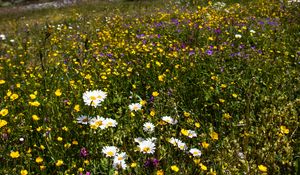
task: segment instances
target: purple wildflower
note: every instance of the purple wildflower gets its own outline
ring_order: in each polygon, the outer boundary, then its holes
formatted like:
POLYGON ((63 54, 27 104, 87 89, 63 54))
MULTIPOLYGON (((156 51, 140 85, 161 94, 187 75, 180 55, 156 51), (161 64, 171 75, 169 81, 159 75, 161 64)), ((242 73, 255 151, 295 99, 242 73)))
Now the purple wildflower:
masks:
POLYGON ((80 156, 83 157, 87 157, 89 154, 88 150, 84 147, 82 148, 81 148, 80 152, 80 156))
POLYGON ((207 55, 212 55, 213 53, 213 51, 212 50, 208 50, 206 51, 207 55))

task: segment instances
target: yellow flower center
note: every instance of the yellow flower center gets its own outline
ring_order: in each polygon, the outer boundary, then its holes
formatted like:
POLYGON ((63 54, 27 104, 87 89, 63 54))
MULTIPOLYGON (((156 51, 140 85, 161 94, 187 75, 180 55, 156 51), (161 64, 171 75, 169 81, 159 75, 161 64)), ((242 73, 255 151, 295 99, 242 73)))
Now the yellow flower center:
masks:
POLYGON ((90 99, 93 101, 97 99, 95 96, 91 96, 90 99))
POLYGON ((110 151, 106 153, 108 154, 107 155, 111 157, 115 154, 111 151, 110 151))
POLYGON ((147 152, 146 153, 150 152, 150 147, 145 147, 144 149, 143 147, 143 152, 147 152))

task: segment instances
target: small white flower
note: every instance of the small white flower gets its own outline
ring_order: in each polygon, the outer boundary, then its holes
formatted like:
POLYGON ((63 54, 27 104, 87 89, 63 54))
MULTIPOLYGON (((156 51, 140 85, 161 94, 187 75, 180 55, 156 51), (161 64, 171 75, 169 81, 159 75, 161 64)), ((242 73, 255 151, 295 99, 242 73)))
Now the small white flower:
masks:
POLYGON ((143 129, 146 133, 147 132, 152 133, 154 130, 155 126, 150 122, 146 122, 145 124, 144 122, 143 129))
POLYGON ((115 168, 122 169, 126 169, 127 166, 125 160, 127 157, 126 153, 124 152, 120 152, 122 153, 117 153, 114 158, 113 163, 113 167, 115 168))
POLYGON ((186 135, 190 138, 197 137, 197 133, 196 132, 192 130, 188 130, 188 135, 186 135))
POLYGON ((241 38, 242 36, 243 35, 237 34, 235 34, 235 38, 241 38))
POLYGON ((251 33, 253 34, 257 32, 253 30, 250 30, 250 34, 251 33))
POLYGON ((21 142, 25 141, 23 140, 25 139, 21 137, 19 140, 21 142))
POLYGON ((105 129, 106 127, 104 123, 105 119, 105 118, 98 116, 96 118, 92 118, 89 122, 90 125, 95 127, 95 128, 99 127, 101 129, 105 129))
POLYGON ((104 100, 107 96, 107 93, 103 91, 99 90, 95 90, 93 91, 86 91, 83 95, 83 99, 85 104, 87 105, 96 107, 101 105, 100 103, 104 101, 104 100))
POLYGON ((146 140, 145 140, 139 143, 138 147, 140 151, 141 152, 145 154, 153 154, 155 152, 156 146, 155 148, 155 143, 148 139, 146 140))
POLYGON ((142 107, 143 106, 139 103, 133 103, 129 105, 130 112, 131 111, 137 111, 141 109, 142 107))
POLYGON ((10 42, 13 43, 16 41, 13 39, 11 39, 10 42))
POLYGON ((178 139, 172 137, 172 138, 169 139, 169 141, 173 146, 177 146, 180 150, 187 150, 187 147, 185 143, 178 139))
POLYGON ((191 148, 189 152, 195 157, 200 156, 201 156, 201 151, 199 149, 195 148, 191 148))
POLYGON ((6 40, 6 36, 4 34, 0 34, 0 40, 6 40))
POLYGON ((168 141, 174 146, 176 146, 178 141, 180 140, 173 137, 171 137, 168 141))
POLYGON ((174 119, 169 116, 166 116, 162 117, 162 120, 170 124, 176 124, 178 121, 174 119))
POLYGON ((181 150, 187 150, 188 148, 186 144, 186 143, 180 141, 180 142, 177 143, 178 148, 181 150))
POLYGON ((112 127, 116 127, 118 123, 117 124, 116 120, 110 118, 106 118, 103 122, 103 124, 105 128, 112 127))
POLYGON ((245 155, 241 152, 240 153, 239 151, 238 156, 240 159, 245 159, 245 155))
POLYGON ((103 152, 106 156, 107 157, 114 157, 118 151, 118 148, 114 146, 105 146, 102 150, 102 154, 103 152))
POLYGON ((78 123, 87 125, 88 124, 90 120, 88 116, 85 116, 83 115, 81 116, 76 119, 77 120, 77 124, 78 123))

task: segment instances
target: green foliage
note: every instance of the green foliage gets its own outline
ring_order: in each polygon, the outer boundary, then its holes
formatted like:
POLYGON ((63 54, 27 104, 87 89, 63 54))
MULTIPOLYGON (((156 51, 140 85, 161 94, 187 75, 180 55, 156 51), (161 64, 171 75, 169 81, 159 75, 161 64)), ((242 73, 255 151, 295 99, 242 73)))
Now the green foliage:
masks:
POLYGON ((93 174, 226 174, 292 174, 299 171, 299 121, 300 91, 299 64, 300 48, 298 19, 293 18, 298 9, 287 3, 256 1, 238 4, 232 1, 221 4, 214 1, 197 4, 193 2, 173 1, 152 3, 144 2, 101 2, 102 6, 88 3, 84 5, 67 8, 27 12, 23 14, 32 16, 19 21, 5 15, 1 23, 0 44, 0 147, 0 174, 77 174, 89 172, 93 174), (114 158, 104 151, 105 146, 116 146, 119 153, 124 152, 128 157, 120 157, 128 167, 123 169, 121 165, 113 166, 114 158), (150 154, 151 147, 141 149, 143 140, 137 141, 139 137, 155 144, 155 150, 150 154), (87 91, 92 94, 94 90, 102 90, 106 95, 88 95, 90 101, 86 102, 87 91), (151 122, 154 126, 154 132, 146 132, 145 122, 151 122), (200 157, 190 152, 193 147, 201 151, 200 157), (118 123, 114 126, 105 123, 111 118, 118 123), (163 116, 169 116, 175 120, 168 121, 163 116), (87 120, 80 121, 84 115, 87 120), (137 105, 136 109, 132 109, 132 105, 137 105), (184 144, 188 147, 184 151, 184 144))

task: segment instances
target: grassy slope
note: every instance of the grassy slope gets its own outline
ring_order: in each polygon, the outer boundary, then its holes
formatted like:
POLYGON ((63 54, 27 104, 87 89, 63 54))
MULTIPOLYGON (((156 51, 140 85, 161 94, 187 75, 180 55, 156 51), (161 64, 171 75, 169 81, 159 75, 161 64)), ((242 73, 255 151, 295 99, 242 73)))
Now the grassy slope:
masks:
MULTIPOLYGON (((259 118, 256 114, 263 115, 258 111, 252 110, 262 108, 265 106, 270 105, 270 109, 273 109, 273 104, 275 105, 279 104, 279 101, 282 96, 281 92, 285 92, 292 101, 300 95, 288 93, 296 92, 296 86, 293 87, 287 83, 293 84, 293 82, 288 75, 278 70, 286 68, 279 63, 290 65, 290 63, 282 62, 280 60, 274 60, 274 66, 272 67, 268 62, 264 65, 259 62, 251 61, 248 66, 246 62, 239 63, 237 60, 229 59, 225 66, 227 66, 229 73, 222 78, 228 81, 228 85, 231 78, 233 81, 237 80, 245 85, 241 85, 244 89, 247 102, 249 104, 249 108, 244 108, 249 111, 241 111, 251 115, 252 124, 255 125, 260 126, 260 121, 255 118, 262 119, 266 116, 259 118), (260 66, 267 69, 268 71, 261 73, 254 65, 260 66), (237 74, 236 67, 252 74, 246 74, 241 71, 241 77, 237 74), (279 92, 273 91, 268 89, 267 85, 273 86, 279 92), (291 87, 291 92, 285 91, 284 87, 291 87), (277 78, 285 74, 287 80, 277 78), (252 104, 250 100, 256 100, 257 104, 252 104), (288 84, 283 83, 281 87, 281 82, 284 82, 288 84), (252 79, 252 76, 257 79, 252 79)), ((11 33, 22 29, 25 24, 29 25, 32 34, 47 23, 58 24, 74 20, 74 16, 78 16, 77 14, 83 18, 91 19, 101 17, 108 16, 113 13, 121 13, 127 11, 128 18, 151 13, 156 8, 164 8, 164 3, 160 1, 150 2, 104 2, 100 2, 83 4, 72 7, 66 7, 59 9, 53 9, 30 11, 19 13, 12 12, 8 14, 2 14, 0 18, 0 31, 11 33)), ((182 83, 178 90, 181 95, 182 99, 181 101, 187 101, 193 96, 189 94, 195 92, 195 84, 192 82, 200 82, 201 78, 199 80, 197 73, 207 71, 208 83, 210 80, 210 70, 209 69, 201 70, 200 66, 199 69, 194 68, 196 73, 187 72, 179 76, 186 84, 182 83), (189 79, 191 81, 185 81, 189 79)), ((291 31, 290 35, 296 35, 294 36, 290 36, 285 32, 285 36, 279 39, 286 40, 287 46, 299 44, 296 32, 291 32, 294 30, 299 29, 296 24, 288 26, 288 22, 285 22, 286 29, 291 31)), ((218 66, 224 64, 220 61, 211 59, 211 64, 218 66)), ((291 72, 300 70, 292 65, 288 67, 291 72)), ((217 69, 214 66, 210 68, 208 58, 206 68, 213 70, 217 69)), ((192 104, 187 102, 188 109, 197 108, 192 104)), ((276 44, 280 45, 279 41, 278 43, 271 43, 272 48, 276 48, 276 44)), ((253 149, 248 152, 254 153, 256 152, 254 143, 253 149)), ((298 82, 294 73, 293 72, 294 82, 298 82)), ((264 47, 268 52, 268 46, 264 43, 264 47)), ((262 131, 256 130, 257 134, 262 133, 262 131)), ((259 139, 253 137, 254 142, 259 139)), ((271 54, 267 52, 267 56, 271 56, 271 54)), ((199 86, 204 87, 204 85, 198 84, 199 86)), ((248 117, 242 115, 239 117, 248 117)), ((194 102, 198 102, 196 98, 194 102)), ((201 105, 200 101, 197 105, 201 105)), ((250 130, 253 128, 246 128, 250 130)), ((79 20, 82 22, 85 20, 79 20)), ((214 108, 212 111, 216 111, 214 108)), ((263 145, 263 142, 259 144, 263 145)), ((272 147, 270 144, 270 150, 272 147)), ((259 149, 257 145, 257 150, 259 149)))

